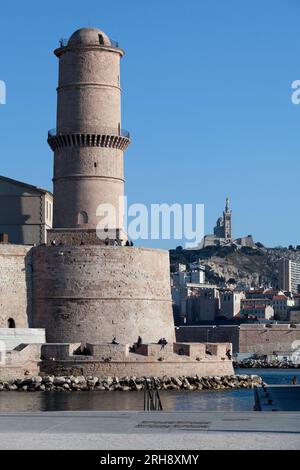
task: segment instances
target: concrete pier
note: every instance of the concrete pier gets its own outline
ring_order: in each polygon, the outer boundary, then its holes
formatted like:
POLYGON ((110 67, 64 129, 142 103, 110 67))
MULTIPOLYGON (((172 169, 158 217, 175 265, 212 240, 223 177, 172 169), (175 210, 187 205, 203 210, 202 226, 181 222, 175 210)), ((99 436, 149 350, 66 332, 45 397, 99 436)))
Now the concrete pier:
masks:
POLYGON ((300 413, 231 412, 108 412, 49 412, 27 413, 0 413, 0 449, 65 449, 76 450, 93 449, 98 450, 169 449, 173 450, 180 449, 198 450, 211 449, 259 449, 263 450, 276 449, 300 449, 300 413))

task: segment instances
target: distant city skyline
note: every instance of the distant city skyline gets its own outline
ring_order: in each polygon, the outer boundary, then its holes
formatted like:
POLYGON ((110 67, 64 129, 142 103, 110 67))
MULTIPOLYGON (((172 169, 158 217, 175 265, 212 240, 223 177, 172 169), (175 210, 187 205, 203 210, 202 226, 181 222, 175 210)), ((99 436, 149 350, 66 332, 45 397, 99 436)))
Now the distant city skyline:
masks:
MULTIPOLYGON (((46 142, 48 129, 55 127, 56 109, 57 62, 53 52, 62 37, 67 37, 77 28, 84 26, 100 27, 125 49, 126 54, 122 62, 123 114, 122 126, 131 132, 132 143, 125 157, 126 191, 129 203, 205 204, 205 233, 212 233, 215 220, 223 209, 225 197, 230 196, 232 214, 233 237, 251 235, 266 246, 298 245, 300 224, 298 218, 300 150, 300 107, 292 103, 292 83, 300 77, 300 61, 296 47, 299 31, 298 21, 300 6, 295 0, 283 2, 279 0, 226 1, 190 0, 184 4, 176 0, 141 2, 133 0, 125 4, 119 0, 112 3, 88 0, 83 4, 52 0, 50 9, 33 0, 18 5, 18 16, 14 5, 4 0, 1 7, 3 22, 0 32, 0 47, 1 55, 0 82, 5 84, 5 104, 0 104, 0 127, 1 175, 52 190, 53 155, 46 142)), ((184 244, 183 240, 148 241, 144 245, 169 248, 184 244)))

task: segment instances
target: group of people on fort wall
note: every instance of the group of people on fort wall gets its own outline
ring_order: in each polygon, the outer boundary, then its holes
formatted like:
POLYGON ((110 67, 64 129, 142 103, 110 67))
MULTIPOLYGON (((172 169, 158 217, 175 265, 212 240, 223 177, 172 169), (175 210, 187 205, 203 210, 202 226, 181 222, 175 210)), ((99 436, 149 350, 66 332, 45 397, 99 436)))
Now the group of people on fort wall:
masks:
MULTIPOLYGON (((133 344, 133 345, 129 347, 129 352, 137 352, 137 351, 143 342, 141 336, 138 336, 137 342, 133 344)), ((164 349, 168 342, 165 338, 160 338, 157 343, 157 344, 161 345, 161 349, 164 349)), ((116 338, 115 336, 114 336, 111 344, 118 345, 119 343, 116 338)))

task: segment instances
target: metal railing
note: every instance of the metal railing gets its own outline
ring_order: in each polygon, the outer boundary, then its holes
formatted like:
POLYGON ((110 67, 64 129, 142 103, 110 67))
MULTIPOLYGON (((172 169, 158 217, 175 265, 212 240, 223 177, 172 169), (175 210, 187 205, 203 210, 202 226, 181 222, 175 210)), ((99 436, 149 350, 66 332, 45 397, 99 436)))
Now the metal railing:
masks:
POLYGON ((48 131, 48 138, 55 137, 60 135, 77 134, 92 135, 96 134, 96 135, 100 134, 109 135, 116 135, 130 139, 130 132, 124 129, 110 128, 104 127, 96 130, 92 132, 91 131, 87 132, 76 132, 72 131, 68 132, 63 132, 57 133, 57 129, 55 128, 52 129, 48 131))
MULTIPOLYGON (((59 41, 60 48, 64 48, 67 47, 68 43, 68 39, 66 38, 61 38, 59 41)), ((109 39, 112 47, 117 48, 119 48, 119 42, 110 38, 109 39)), ((99 44, 100 45, 105 47, 107 45, 100 44, 100 41, 99 44)))
POLYGON ((114 40, 110 38, 111 45, 112 47, 119 48, 119 42, 114 40))
POLYGON ((146 378, 144 384, 144 411, 162 411, 163 409, 158 390, 155 387, 155 383, 153 378, 146 378))

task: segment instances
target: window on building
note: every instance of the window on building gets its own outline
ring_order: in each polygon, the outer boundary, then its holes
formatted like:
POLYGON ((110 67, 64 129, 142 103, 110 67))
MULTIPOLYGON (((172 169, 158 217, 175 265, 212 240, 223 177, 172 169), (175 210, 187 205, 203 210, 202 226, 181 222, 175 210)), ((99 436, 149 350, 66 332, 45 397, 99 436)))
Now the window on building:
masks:
POLYGON ((8 322, 8 328, 14 328, 16 327, 15 322, 13 318, 9 318, 7 324, 8 322))
POLYGON ((99 41, 100 45, 104 45, 104 39, 102 34, 99 34, 99 41))

